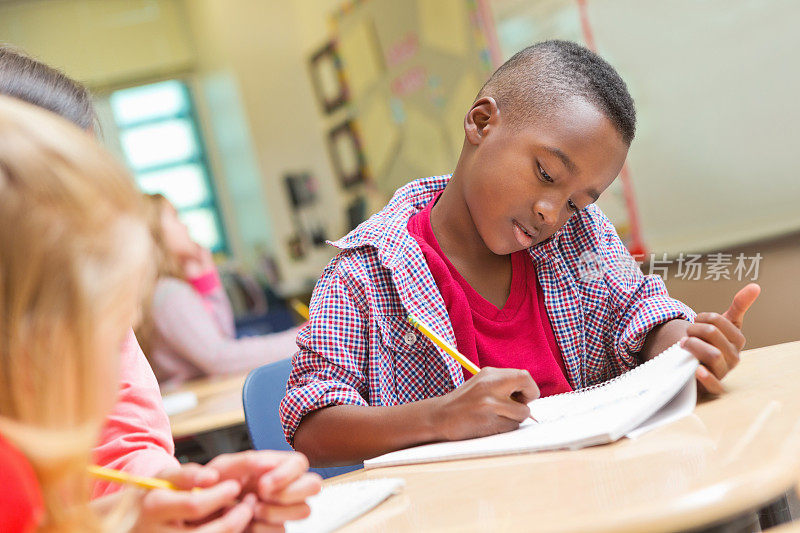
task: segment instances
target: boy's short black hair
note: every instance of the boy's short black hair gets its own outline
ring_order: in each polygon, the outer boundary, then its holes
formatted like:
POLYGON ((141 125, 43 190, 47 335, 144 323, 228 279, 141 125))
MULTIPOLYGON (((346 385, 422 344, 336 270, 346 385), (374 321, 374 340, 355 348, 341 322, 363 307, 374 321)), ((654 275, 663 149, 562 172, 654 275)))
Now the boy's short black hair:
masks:
POLYGON ((634 103, 623 80, 612 66, 599 56, 586 48, 573 42, 557 40, 549 40, 530 46, 517 53, 497 69, 479 92, 478 97, 491 96, 496 100, 499 108, 509 116, 512 123, 522 123, 530 121, 540 109, 557 106, 573 96, 581 97, 598 108, 616 127, 626 144, 630 145, 635 135, 636 115, 634 103))

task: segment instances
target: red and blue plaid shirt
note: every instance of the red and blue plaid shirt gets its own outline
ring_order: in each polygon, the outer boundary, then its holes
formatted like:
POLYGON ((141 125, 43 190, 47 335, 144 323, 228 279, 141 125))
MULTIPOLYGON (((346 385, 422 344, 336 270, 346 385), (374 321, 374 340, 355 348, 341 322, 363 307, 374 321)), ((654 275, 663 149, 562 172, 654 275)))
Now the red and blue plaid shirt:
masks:
MULTIPOLYGON (((295 354, 286 393, 279 410, 286 437, 290 444, 301 419, 311 411, 333 405, 391 406, 443 395, 464 383, 460 366, 407 322, 408 313, 415 314, 451 344, 457 345, 447 310, 420 248, 407 231, 408 218, 420 210, 448 183, 449 175, 417 180, 399 189, 387 206, 333 245, 341 250, 325 269, 314 291, 310 306, 310 319, 296 337, 300 350, 295 354)), ((669 297, 661 277, 644 276, 623 245, 610 221, 592 204, 576 214, 552 237, 528 250, 536 268, 550 320, 565 363, 570 383, 574 390, 599 383, 636 366, 647 333, 657 325, 675 318, 694 320, 696 314, 684 304, 669 297)))

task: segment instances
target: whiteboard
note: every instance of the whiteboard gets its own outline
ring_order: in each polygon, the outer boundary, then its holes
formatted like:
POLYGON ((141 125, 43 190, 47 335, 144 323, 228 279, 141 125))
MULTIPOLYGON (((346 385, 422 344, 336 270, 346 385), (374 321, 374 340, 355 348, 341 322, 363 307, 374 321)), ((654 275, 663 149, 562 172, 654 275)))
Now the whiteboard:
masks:
MULTIPOLYGON (((628 156, 646 244, 651 251, 672 253, 712 250, 800 229, 800 180, 795 169, 800 151, 800 45, 800 2, 793 0, 588 0, 588 13, 599 52, 621 72, 636 102, 639 117, 637 134, 628 156)), ((494 14, 505 57, 527 44, 550 37, 581 41, 579 14, 574 1, 544 1, 494 0, 494 14)))

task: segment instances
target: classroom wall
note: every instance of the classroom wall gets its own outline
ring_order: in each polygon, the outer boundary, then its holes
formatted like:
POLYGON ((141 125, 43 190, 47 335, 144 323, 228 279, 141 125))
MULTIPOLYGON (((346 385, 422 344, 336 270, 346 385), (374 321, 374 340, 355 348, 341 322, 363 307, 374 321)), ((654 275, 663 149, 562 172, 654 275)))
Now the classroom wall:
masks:
MULTIPOLYGON (((296 33, 297 24, 291 2, 254 2, 247 0, 193 0, 188 11, 188 21, 195 39, 198 58, 196 72, 202 84, 207 87, 226 79, 237 87, 253 150, 254 164, 259 170, 267 209, 269 213, 271 246, 286 280, 285 291, 290 292, 301 290, 315 280, 332 255, 332 248, 310 248, 304 261, 293 261, 288 255, 285 243, 293 232, 289 202, 283 181, 284 173, 308 170, 319 180, 323 205, 320 214, 326 227, 334 229, 329 237, 334 237, 342 224, 341 206, 322 139, 322 130, 296 33)), ((229 114, 209 106, 212 130, 229 120, 229 114)), ((248 197, 246 192, 231 195, 237 206, 248 197)), ((256 232, 260 229, 250 223, 247 231, 256 232)))
POLYGON ((160 76, 166 74, 190 69, 195 61, 195 52, 192 46, 188 27, 185 23, 184 0, 63 0, 51 1, 33 0, 0 4, 0 41, 14 44, 64 70, 71 76, 93 87, 98 87, 160 76))
POLYGON ((330 33, 330 14, 342 5, 342 0, 293 0, 291 3, 293 16, 296 23, 295 37, 302 55, 306 58, 329 39, 330 33))
MULTIPOLYGON (((746 348, 755 348, 785 342, 800 340, 800 313, 797 306, 800 301, 800 283, 797 278, 800 273, 800 232, 789 235, 721 250, 721 253, 731 254, 734 259, 741 253, 746 257, 753 257, 758 253, 762 254, 757 281, 763 289, 760 297, 746 315, 743 331, 748 340, 746 348)), ((737 280, 730 268, 730 279, 705 279, 696 281, 678 278, 677 263, 672 263, 665 283, 672 297, 685 302, 698 312, 707 311, 723 312, 728 308, 734 294, 749 282, 737 280)), ((708 273, 704 270, 703 278, 708 273)))

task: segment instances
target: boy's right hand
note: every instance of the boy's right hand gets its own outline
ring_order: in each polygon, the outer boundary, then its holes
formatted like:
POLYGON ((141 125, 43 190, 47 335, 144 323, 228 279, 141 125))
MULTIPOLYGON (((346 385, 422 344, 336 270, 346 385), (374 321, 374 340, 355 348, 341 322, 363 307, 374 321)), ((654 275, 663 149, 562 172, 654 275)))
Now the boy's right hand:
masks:
POLYGON ((443 432, 442 437, 446 440, 462 440, 506 432, 516 429, 530 414, 527 403, 539 397, 541 392, 528 371, 524 370, 485 367, 462 386, 436 399, 436 421, 443 432))

